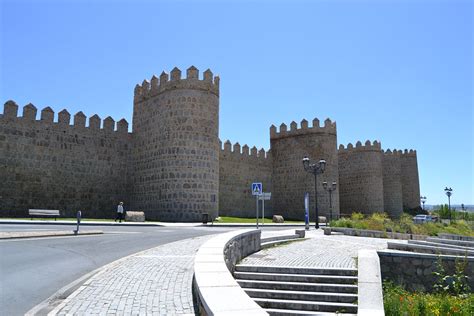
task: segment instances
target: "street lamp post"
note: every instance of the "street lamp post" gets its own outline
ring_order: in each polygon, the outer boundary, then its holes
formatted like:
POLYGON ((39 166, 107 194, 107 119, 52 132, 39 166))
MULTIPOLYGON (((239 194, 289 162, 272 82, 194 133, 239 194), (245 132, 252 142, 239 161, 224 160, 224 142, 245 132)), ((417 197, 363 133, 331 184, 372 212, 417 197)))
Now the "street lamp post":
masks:
POLYGON ((329 220, 331 223, 332 219, 332 192, 336 190, 337 184, 335 181, 333 181, 331 187, 328 187, 328 183, 326 182, 327 181, 323 182, 323 188, 327 191, 329 192, 329 203, 330 203, 329 207, 330 213, 329 220))
POLYGON ((325 169, 326 161, 321 159, 317 162, 313 163, 311 163, 309 158, 308 157, 304 157, 302 161, 303 165, 305 171, 314 175, 315 183, 315 216, 316 214, 315 223, 315 229, 319 229, 318 209, 317 200, 317 175, 323 173, 325 169))
POLYGON ((452 194, 453 189, 450 187, 446 187, 444 190, 446 194, 448 197, 448 204, 449 218, 451 222, 451 215, 450 202, 450 198, 452 194))
POLYGON ((427 196, 421 196, 420 199, 422 203, 423 207, 422 205, 422 210, 425 211, 425 203, 427 198, 425 197, 427 196))

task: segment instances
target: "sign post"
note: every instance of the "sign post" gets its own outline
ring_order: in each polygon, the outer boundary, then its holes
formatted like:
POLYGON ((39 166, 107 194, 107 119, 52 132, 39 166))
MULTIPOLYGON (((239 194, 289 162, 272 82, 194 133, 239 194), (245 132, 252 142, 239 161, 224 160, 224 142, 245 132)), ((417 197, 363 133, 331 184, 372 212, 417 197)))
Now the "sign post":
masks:
POLYGON ((262 202, 262 225, 264 225, 265 211, 264 204, 266 203, 263 201, 268 200, 272 199, 271 198, 271 192, 262 192, 262 193, 259 197, 259 198, 262 202))
POLYGON ((258 209, 259 208, 258 203, 259 197, 262 193, 263 192, 263 188, 262 183, 252 183, 252 196, 253 194, 256 198, 256 226, 257 230, 259 228, 259 224, 258 209))
POLYGON ((309 230, 309 192, 306 192, 304 196, 305 212, 305 229, 308 230, 309 230))

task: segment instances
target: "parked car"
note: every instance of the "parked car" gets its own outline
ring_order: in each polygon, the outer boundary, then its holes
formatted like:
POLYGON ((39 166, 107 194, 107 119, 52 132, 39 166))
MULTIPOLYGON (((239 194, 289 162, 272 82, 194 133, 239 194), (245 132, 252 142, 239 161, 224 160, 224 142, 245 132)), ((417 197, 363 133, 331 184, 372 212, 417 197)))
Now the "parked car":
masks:
POLYGON ((434 220, 432 216, 430 215, 419 214, 413 217, 414 224, 418 224, 430 222, 434 222, 434 220))

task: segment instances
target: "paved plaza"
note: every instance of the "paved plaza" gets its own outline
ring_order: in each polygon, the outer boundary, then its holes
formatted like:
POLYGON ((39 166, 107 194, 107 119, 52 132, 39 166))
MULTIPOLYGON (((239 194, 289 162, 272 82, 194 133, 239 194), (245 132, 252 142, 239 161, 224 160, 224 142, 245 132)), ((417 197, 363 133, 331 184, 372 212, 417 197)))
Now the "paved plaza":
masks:
POLYGON ((386 249, 390 239, 384 239, 346 236, 333 234, 329 236, 324 235, 322 230, 311 230, 306 232, 306 240, 290 242, 290 243, 269 248, 253 254, 242 260, 242 264, 249 265, 291 266, 296 267, 353 268, 356 268, 356 258, 359 249, 386 249))
MULTIPOLYGON (((87 314, 114 315, 195 315, 192 293, 193 265, 195 255, 200 246, 213 236, 204 236, 166 244, 122 259, 106 266, 103 270, 87 281, 77 290, 49 314, 54 315, 87 314)), ((241 264, 252 265, 289 266, 296 267, 355 268, 358 249, 383 249, 387 248, 388 239, 367 238, 338 235, 325 236, 321 230, 306 231, 306 239, 268 248, 253 254, 242 260, 241 264)), ((295 230, 283 230, 276 232, 263 232, 261 237, 269 237, 277 235, 288 235, 295 230)))

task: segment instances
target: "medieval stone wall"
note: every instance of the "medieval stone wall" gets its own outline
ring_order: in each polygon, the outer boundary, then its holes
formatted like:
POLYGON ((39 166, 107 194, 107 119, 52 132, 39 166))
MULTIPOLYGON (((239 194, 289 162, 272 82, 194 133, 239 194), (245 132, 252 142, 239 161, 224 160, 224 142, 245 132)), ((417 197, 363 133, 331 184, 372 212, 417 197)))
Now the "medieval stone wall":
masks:
MULTIPOLYGON (((272 170, 271 155, 263 150, 257 151, 256 147, 251 148, 249 154, 249 147, 245 145, 241 147, 239 143, 232 145, 229 141, 225 141, 224 148, 220 151, 219 162, 219 216, 229 216, 246 217, 251 218, 256 216, 256 201, 251 192, 251 184, 255 182, 262 182, 264 192, 272 192, 272 181, 271 183, 272 170)), ((265 217, 273 215, 272 208, 272 200, 265 201, 265 217)), ((263 215, 260 213, 259 217, 263 215)))
POLYGON ((402 193, 401 170, 401 151, 394 150, 393 153, 390 149, 382 153, 383 179, 383 186, 384 210, 391 218, 399 218, 403 211, 403 198, 402 193))
POLYGON ((76 211, 82 210, 84 217, 114 217, 118 201, 124 201, 127 207, 129 187, 127 169, 131 146, 128 124, 125 120, 119 121, 115 130, 115 121, 109 117, 105 119, 101 128, 101 120, 96 114, 89 119, 89 126, 86 128, 86 117, 81 111, 74 115, 74 123, 70 126, 70 114, 65 110, 59 112, 58 121, 54 123, 54 111, 48 107, 41 111, 41 118, 37 120, 37 108, 31 104, 24 106, 22 116, 18 117, 18 104, 9 100, 5 105, 3 114, 0 118, 0 208, 2 216, 27 216, 29 208, 59 209, 64 216, 75 216, 76 211))
POLYGON ((132 208, 146 211, 147 218, 168 221, 198 221, 202 219, 202 214, 207 213, 214 218, 218 216, 219 172, 219 141, 218 137, 219 99, 219 77, 214 77, 210 70, 204 71, 204 78, 200 81, 198 70, 194 67, 189 67, 185 80, 181 78, 181 72, 177 67, 171 71, 170 76, 163 72, 159 79, 154 76, 149 83, 146 79, 142 85, 135 87, 133 130, 133 164, 132 171, 133 185, 131 199, 132 208))
POLYGON ((359 140, 354 148, 353 144, 348 144, 347 149, 341 144, 338 151, 339 165, 340 201, 341 214, 349 215, 353 212, 360 212, 366 214, 371 214, 375 212, 384 212, 384 206, 383 175, 381 144, 375 140, 373 143, 367 140, 364 146, 359 140))
POLYGON ((65 110, 58 113, 57 122, 52 108, 47 107, 41 111, 41 119, 36 119, 37 109, 31 104, 24 106, 22 116, 18 118, 18 106, 12 101, 7 102, 0 120, 0 210, 4 216, 26 216, 29 208, 61 209, 63 215, 74 216, 77 210, 82 210, 85 217, 114 217, 117 203, 124 200, 126 210, 145 211, 147 219, 170 221, 200 221, 204 212, 214 218, 220 215, 253 217, 255 213, 255 200, 250 191, 251 182, 263 182, 264 192, 272 192, 272 200, 266 202, 266 215, 280 214, 289 219, 304 219, 304 192, 310 192, 310 219, 314 220, 315 192, 314 176, 303 169, 302 159, 306 156, 314 162, 326 159, 326 171, 318 176, 317 186, 319 215, 329 217, 330 211, 329 193, 323 189, 323 182, 337 182, 337 188, 332 195, 332 217, 357 211, 367 214, 384 211, 395 217, 399 216, 402 209, 412 209, 420 206, 420 192, 416 151, 394 152, 382 152, 378 142, 343 146, 338 151, 336 124, 327 118, 322 127, 316 118, 309 128, 308 121, 292 122, 289 128, 284 124, 270 127, 271 148, 269 152, 235 144, 225 143, 222 149, 218 138, 219 124, 219 78, 207 69, 200 80, 198 70, 192 66, 186 70, 186 78, 181 78, 181 71, 177 68, 136 86, 134 92, 133 133, 128 133, 128 124, 124 119, 117 123, 109 116, 102 122, 96 114, 88 119, 82 112, 75 114, 72 126, 71 115, 65 110))
POLYGON ((410 152, 406 148, 401 156, 401 178, 402 184, 403 206, 404 209, 414 209, 420 207, 420 197, 419 178, 417 160, 417 154, 415 150, 410 150, 410 152))
MULTIPOLYGON (((270 127, 271 153, 273 165, 272 172, 273 208, 274 214, 280 214, 287 218, 304 220, 304 192, 310 192, 310 220, 315 221, 315 185, 314 176, 303 169, 302 159, 306 156, 315 161, 322 159, 326 160, 326 169, 323 174, 318 176, 317 193, 319 216, 329 216, 329 193, 323 189, 322 182, 332 183, 339 180, 338 165, 336 123, 328 119, 324 123, 324 127, 320 126, 318 119, 313 119, 313 127, 308 127, 308 121, 303 120, 299 129, 296 122, 292 122, 288 131, 286 124, 281 124, 278 133, 275 126, 270 127)), ((333 217, 337 217, 339 213, 339 187, 333 193, 332 209, 333 217)))

